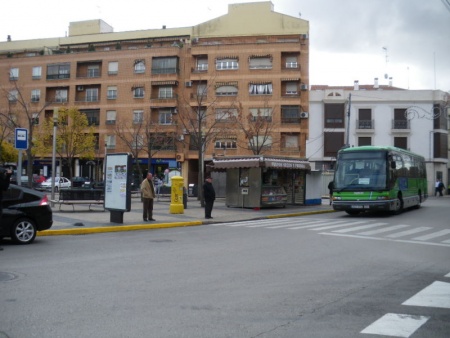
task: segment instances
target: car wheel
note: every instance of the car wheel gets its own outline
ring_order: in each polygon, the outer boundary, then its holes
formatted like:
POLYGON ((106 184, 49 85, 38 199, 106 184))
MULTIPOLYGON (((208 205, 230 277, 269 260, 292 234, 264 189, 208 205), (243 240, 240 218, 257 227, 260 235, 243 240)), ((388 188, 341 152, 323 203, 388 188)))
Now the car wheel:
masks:
POLYGON ((14 242, 18 244, 29 244, 33 242, 36 236, 36 226, 33 221, 27 218, 21 218, 14 223, 11 232, 11 237, 14 242))

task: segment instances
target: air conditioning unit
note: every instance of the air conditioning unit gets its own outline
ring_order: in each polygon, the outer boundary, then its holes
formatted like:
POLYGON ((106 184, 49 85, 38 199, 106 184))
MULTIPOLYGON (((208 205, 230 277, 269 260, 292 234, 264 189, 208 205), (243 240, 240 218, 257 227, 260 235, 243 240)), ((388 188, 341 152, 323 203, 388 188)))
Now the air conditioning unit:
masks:
POLYGON ((185 87, 192 87, 192 81, 186 81, 185 83, 185 87))
POLYGON ((190 134, 189 133, 189 132, 185 127, 183 130, 183 134, 186 135, 190 134))
POLYGON ((176 161, 180 162, 184 162, 184 154, 182 153, 177 153, 176 156, 176 161))
POLYGON ((199 40, 198 38, 193 38, 192 40, 192 44, 197 44, 199 40))
POLYGON ((303 118, 304 119, 309 117, 309 113, 307 112, 301 112, 300 114, 300 118, 303 118))
POLYGON ((77 91, 84 91, 84 86, 77 86, 77 91))
POLYGON ((301 84, 301 90, 305 91, 308 90, 308 86, 305 84, 301 84))
POLYGON ((184 139, 184 135, 183 134, 178 136, 178 141, 183 141, 184 139))

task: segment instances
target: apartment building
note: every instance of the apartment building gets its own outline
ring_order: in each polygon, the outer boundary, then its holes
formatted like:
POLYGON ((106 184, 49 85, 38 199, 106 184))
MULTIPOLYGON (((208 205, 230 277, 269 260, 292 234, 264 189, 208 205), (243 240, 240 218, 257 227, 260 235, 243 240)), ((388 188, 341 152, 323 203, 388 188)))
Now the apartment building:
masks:
POLYGON ((307 156, 312 166, 316 171, 324 173, 332 172, 336 159, 337 151, 344 145, 356 146, 369 145, 388 145, 407 149, 425 157, 427 164, 428 186, 430 196, 434 195, 434 183, 438 177, 444 182, 449 182, 448 163, 449 112, 449 93, 439 90, 409 90, 393 87, 391 82, 387 85, 379 85, 378 79, 374 79, 374 84, 366 85, 360 85, 356 80, 353 86, 339 86, 313 85, 310 92, 310 136, 307 142, 307 156))
MULTIPOLYGON (((101 19, 70 23, 69 34, 65 37, 18 41, 9 36, 6 42, 0 42, 0 85, 4 94, 0 98, 1 112, 20 122, 21 105, 17 104, 21 95, 32 114, 36 129, 44 117, 51 118, 55 109, 76 107, 87 116, 90 124, 95 126, 97 141, 97 157, 92 161, 77 159, 74 170, 78 176, 90 176, 93 165, 100 178, 105 153, 137 151, 135 162, 146 168, 150 157, 153 172, 159 173, 169 168, 179 168, 189 182, 196 182, 199 166, 211 161, 214 156, 234 156, 255 154, 252 150, 238 145, 249 143, 248 136, 231 123, 236 116, 262 116, 273 125, 263 149, 265 155, 280 155, 303 159, 306 155, 306 140, 308 135, 309 99, 309 54, 309 21, 275 12, 272 2, 230 4, 227 14, 192 27, 151 29, 139 31, 117 32, 101 19), (134 144, 133 148, 117 134, 120 127, 127 128, 134 144), (207 139, 200 153, 198 141, 207 139), (199 121, 199 114, 206 116, 205 120, 199 121)), ((39 154, 33 166, 50 175, 50 154, 39 154)), ((57 173, 66 174, 67 170, 58 165, 57 173)), ((250 137, 258 140, 258 135, 250 137)))

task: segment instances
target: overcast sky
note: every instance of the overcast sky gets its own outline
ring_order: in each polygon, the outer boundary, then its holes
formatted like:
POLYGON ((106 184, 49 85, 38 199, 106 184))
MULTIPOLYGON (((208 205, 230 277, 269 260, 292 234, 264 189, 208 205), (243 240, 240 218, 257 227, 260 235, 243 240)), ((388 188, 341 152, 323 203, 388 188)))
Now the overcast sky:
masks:
MULTIPOLYGON (((308 20, 310 24, 310 84, 352 85, 355 79, 361 84, 372 84, 377 76, 380 84, 388 84, 385 74, 393 79, 393 86, 409 89, 440 89, 450 92, 450 0, 272 0, 276 12, 308 20)), ((256 2, 252 0, 168 0, 164 1, 148 0, 121 1, 99 0, 46 0, 42 1, 28 0, 2 0, 0 6, 0 41, 5 41, 9 34, 13 40, 20 40, 66 36, 70 22, 95 19, 102 19, 114 28, 114 32, 168 27, 183 27, 196 25, 227 13, 229 3, 256 2)))

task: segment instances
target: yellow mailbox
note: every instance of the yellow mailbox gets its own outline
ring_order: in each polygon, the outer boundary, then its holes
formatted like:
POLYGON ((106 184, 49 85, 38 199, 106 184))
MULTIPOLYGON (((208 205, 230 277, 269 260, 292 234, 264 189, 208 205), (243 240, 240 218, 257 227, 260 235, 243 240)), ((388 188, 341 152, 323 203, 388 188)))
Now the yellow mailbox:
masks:
POLYGON ((172 214, 183 214, 184 212, 183 195, 183 177, 179 176, 173 176, 171 179, 171 202, 169 212, 172 214))

